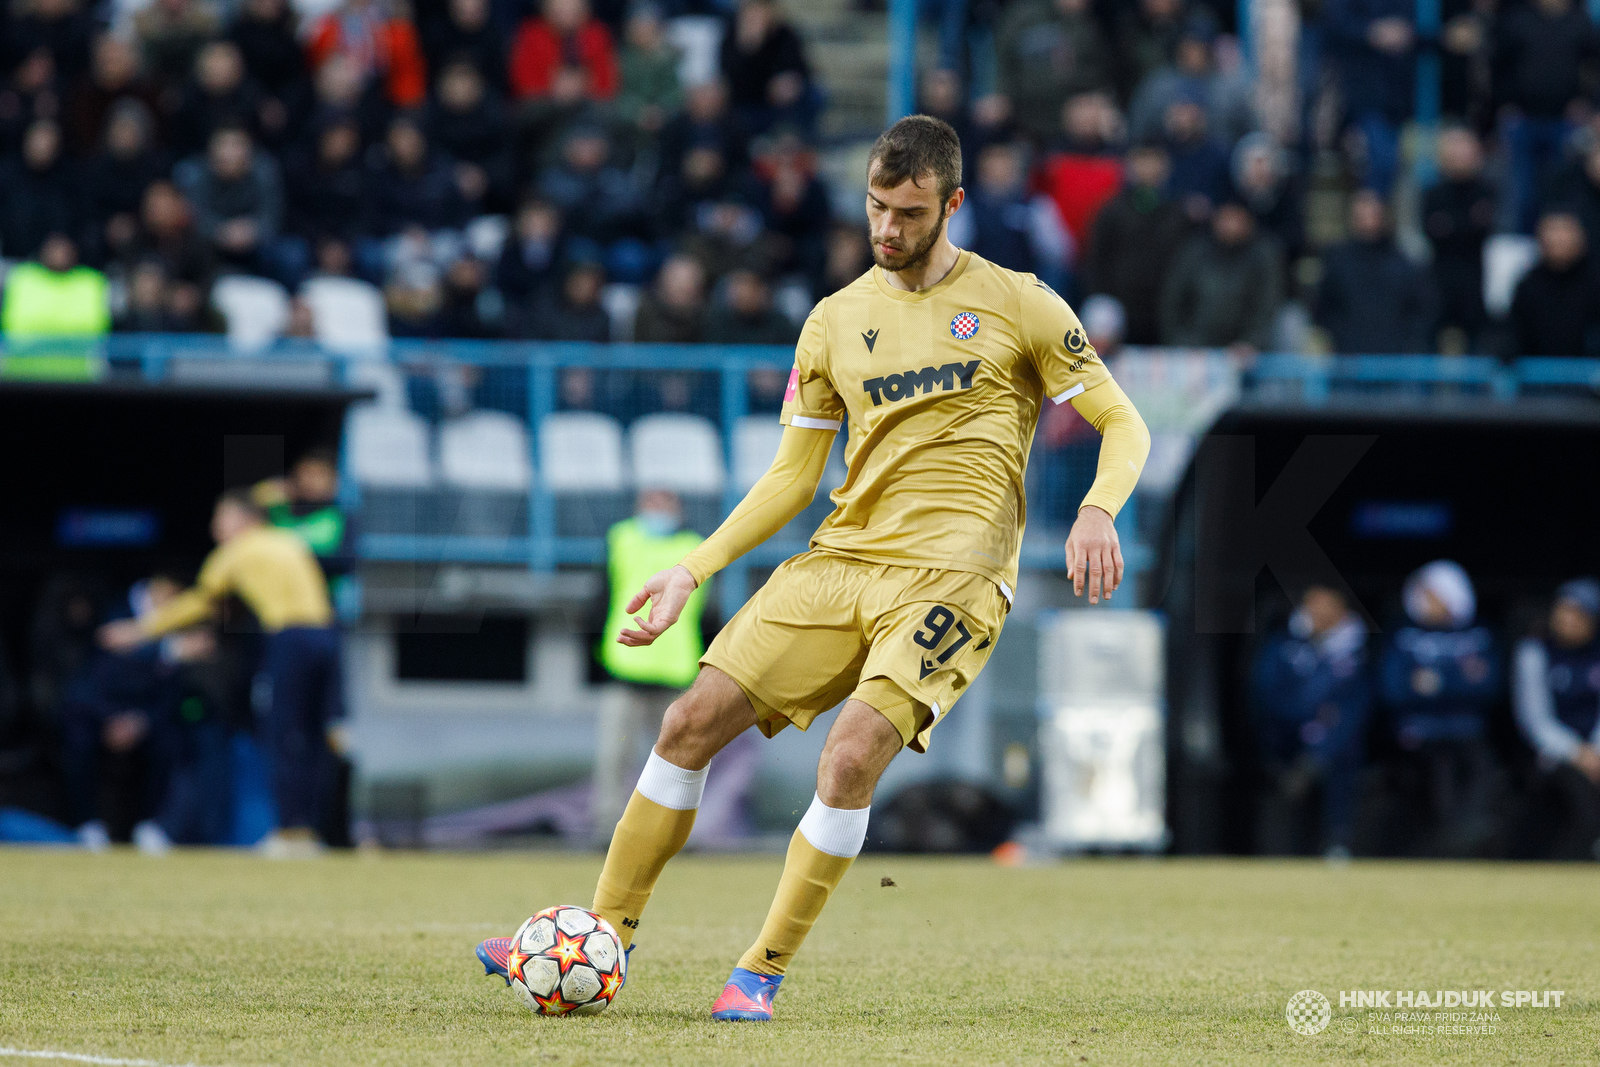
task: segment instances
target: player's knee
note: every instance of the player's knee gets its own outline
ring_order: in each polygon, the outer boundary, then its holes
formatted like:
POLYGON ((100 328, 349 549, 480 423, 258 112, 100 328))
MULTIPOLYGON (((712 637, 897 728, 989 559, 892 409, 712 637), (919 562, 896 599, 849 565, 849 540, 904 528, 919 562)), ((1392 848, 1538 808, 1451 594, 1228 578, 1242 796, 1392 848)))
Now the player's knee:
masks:
POLYGON ((819 765, 818 794, 824 803, 832 807, 860 808, 869 803, 872 792, 883 769, 881 757, 868 739, 846 739, 827 748, 819 765))
POLYGON ((662 728, 654 750, 664 759, 680 767, 697 770, 705 766, 725 742, 723 724, 726 713, 725 702, 712 686, 697 684, 670 705, 664 716, 662 728))

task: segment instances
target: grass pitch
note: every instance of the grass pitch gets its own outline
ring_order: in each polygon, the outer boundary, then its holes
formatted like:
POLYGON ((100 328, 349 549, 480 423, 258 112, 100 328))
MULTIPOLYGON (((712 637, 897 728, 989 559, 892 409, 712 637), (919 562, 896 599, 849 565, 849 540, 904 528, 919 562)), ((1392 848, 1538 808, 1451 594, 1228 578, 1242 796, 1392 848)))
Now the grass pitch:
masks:
MULTIPOLYGON (((0 849, 0 1049, 53 1051, 177 1065, 757 1064, 1297 1064, 1308 1063, 1594 1064, 1600 1060, 1600 872, 1593 867, 1224 861, 1087 860, 1008 870, 980 861, 868 856, 857 862, 789 973, 773 1025, 713 1024, 707 1014, 732 964, 758 930, 779 871, 778 858, 680 857, 665 873, 639 935, 629 985, 616 1006, 594 1019, 536 1019, 472 959, 473 946, 550 903, 588 903, 600 858, 578 854, 340 856, 298 865, 205 851, 152 859, 124 851, 102 856, 0 849), (1496 1033, 1467 1036, 1368 1034, 1366 1012, 1338 1006, 1340 989, 1564 989, 1560 1009, 1497 1008, 1496 1033), (1333 1000, 1333 1025, 1312 1038, 1292 1033, 1283 1014, 1290 995, 1309 987, 1333 1000)), ((0 1064, 41 1061, 2 1052, 0 1064)))

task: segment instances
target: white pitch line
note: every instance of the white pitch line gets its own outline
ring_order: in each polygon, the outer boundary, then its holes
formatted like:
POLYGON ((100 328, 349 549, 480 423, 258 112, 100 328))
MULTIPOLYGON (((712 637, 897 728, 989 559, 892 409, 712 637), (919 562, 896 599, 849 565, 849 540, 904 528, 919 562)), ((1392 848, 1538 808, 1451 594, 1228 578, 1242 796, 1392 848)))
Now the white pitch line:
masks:
POLYGON ((118 1058, 60 1051, 40 1050, 29 1050, 6 1047, 0 1047, 0 1057, 7 1057, 70 1061, 98 1065, 105 1067, 195 1067, 195 1065, 172 1065, 150 1060, 118 1058))

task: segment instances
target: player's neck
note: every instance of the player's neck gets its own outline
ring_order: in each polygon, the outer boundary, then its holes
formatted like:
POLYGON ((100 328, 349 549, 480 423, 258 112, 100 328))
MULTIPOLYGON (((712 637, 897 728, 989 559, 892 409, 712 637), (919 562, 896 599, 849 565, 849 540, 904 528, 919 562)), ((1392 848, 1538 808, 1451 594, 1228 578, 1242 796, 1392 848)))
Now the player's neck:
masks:
POLYGON ((960 250, 953 245, 945 234, 941 234, 940 238, 920 265, 896 272, 884 271, 883 275, 892 287, 911 292, 916 292, 933 286, 944 280, 955 267, 959 259, 960 250))

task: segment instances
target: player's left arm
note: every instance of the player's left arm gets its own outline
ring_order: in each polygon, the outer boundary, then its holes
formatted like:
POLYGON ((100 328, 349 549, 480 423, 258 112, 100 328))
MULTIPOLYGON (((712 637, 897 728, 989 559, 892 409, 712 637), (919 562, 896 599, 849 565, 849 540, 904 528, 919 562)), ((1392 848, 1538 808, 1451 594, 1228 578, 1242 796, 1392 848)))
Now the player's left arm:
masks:
POLYGON ((1040 283, 1030 283, 1022 286, 1019 327, 1049 396, 1055 404, 1071 401, 1075 409, 1103 436, 1096 478, 1081 505, 1064 549, 1076 596, 1088 592, 1091 605, 1109 597, 1122 581, 1124 565, 1114 519, 1133 492, 1150 448, 1149 433, 1142 419, 1097 355, 1075 313, 1058 295, 1040 283))

